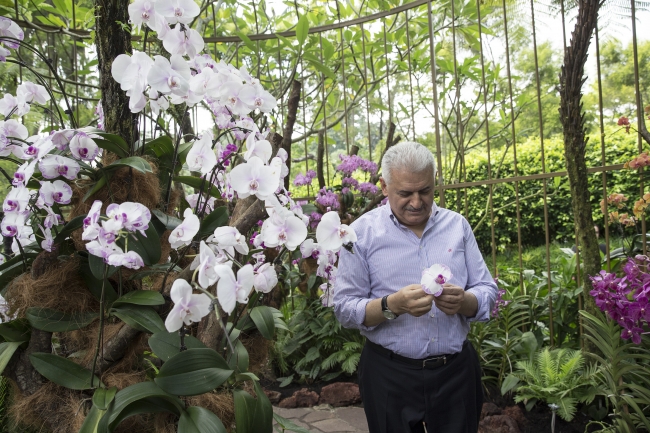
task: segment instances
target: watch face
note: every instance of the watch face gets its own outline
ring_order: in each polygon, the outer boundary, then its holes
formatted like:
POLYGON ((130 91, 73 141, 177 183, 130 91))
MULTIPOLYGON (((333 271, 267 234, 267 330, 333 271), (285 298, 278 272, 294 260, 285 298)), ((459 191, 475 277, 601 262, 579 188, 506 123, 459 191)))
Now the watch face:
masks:
POLYGON ((397 316, 392 312, 388 310, 383 310, 385 311, 382 311, 385 318, 389 320, 395 319, 397 316))

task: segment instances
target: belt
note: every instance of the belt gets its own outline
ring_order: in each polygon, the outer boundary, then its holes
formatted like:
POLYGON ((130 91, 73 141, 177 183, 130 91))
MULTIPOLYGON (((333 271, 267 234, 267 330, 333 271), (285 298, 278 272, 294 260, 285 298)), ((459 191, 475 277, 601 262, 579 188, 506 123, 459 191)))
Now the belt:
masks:
MULTIPOLYGON (((422 369, 435 369, 445 365, 455 359, 459 353, 443 355, 422 359, 416 359, 410 358, 394 353, 394 352, 368 340, 366 340, 366 345, 374 352, 384 357, 421 368, 422 369)), ((467 344, 467 339, 463 344, 463 351, 467 344)))

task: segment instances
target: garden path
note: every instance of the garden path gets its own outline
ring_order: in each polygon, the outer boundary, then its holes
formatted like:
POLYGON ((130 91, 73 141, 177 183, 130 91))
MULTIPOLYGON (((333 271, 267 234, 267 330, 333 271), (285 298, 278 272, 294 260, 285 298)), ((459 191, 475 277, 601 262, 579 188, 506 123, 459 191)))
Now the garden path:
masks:
POLYGON ((287 409, 276 407, 273 408, 274 412, 281 416, 290 420, 295 424, 308 430, 312 433, 330 433, 349 432, 368 433, 368 427, 364 411, 362 407, 348 407, 334 408, 329 405, 322 405, 309 408, 303 408, 287 409))

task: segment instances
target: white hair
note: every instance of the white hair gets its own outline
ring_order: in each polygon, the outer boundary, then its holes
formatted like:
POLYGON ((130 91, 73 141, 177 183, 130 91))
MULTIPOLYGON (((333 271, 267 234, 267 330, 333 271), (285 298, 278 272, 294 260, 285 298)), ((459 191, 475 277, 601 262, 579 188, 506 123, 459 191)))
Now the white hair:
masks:
POLYGON ((405 170, 416 173, 422 173, 431 167, 434 178, 436 173, 436 167, 434 157, 430 150, 422 144, 416 142, 406 141, 397 144, 389 148, 384 155, 382 159, 382 176, 387 185, 389 184, 391 175, 394 170, 405 170))

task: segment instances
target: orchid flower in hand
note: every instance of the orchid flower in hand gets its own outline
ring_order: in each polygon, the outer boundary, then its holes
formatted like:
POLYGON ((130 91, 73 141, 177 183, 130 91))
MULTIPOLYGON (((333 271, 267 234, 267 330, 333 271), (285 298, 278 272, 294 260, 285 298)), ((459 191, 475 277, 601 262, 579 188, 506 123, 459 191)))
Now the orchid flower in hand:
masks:
POLYGON ((425 293, 433 295, 436 297, 442 295, 443 285, 448 282, 453 276, 450 269, 446 265, 440 264, 435 264, 422 272, 421 284, 425 293))

